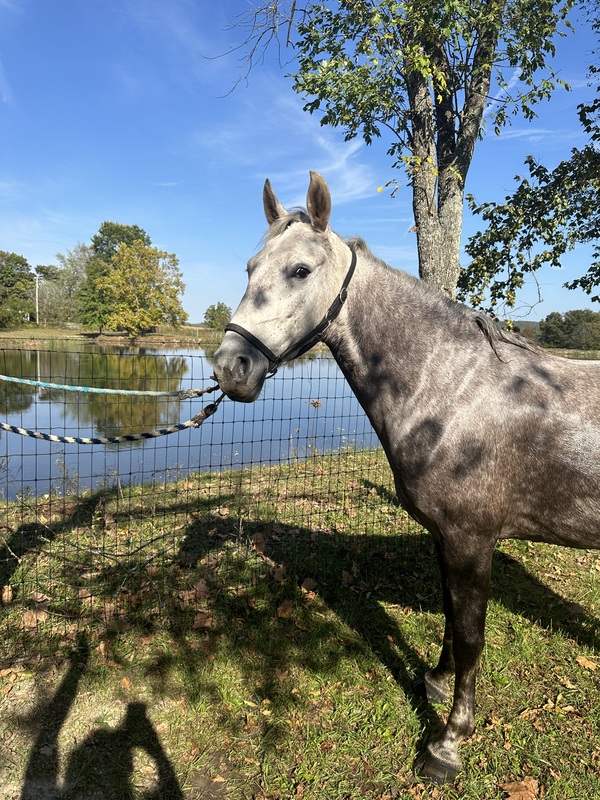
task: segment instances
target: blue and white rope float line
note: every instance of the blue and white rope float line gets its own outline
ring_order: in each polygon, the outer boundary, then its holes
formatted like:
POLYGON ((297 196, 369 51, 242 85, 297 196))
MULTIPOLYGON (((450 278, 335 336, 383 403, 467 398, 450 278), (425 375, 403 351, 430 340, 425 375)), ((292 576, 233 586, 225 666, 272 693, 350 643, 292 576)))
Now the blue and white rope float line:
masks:
MULTIPOLYGON (((225 395, 222 393, 216 401, 208 405, 204 409, 186 422, 147 432, 110 437, 93 437, 89 438, 61 436, 26 429, 0 422, 0 429, 20 435, 57 443, 94 445, 95 444, 116 444, 160 437, 183 430, 190 427, 199 427, 210 416, 214 414, 225 395)), ((0 375, 0 380, 32 386, 78 392, 130 396, 165 397, 176 397, 181 400, 195 398, 214 391, 219 388, 218 384, 204 389, 193 389, 178 391, 154 391, 122 390, 64 385, 8 376, 0 375)))

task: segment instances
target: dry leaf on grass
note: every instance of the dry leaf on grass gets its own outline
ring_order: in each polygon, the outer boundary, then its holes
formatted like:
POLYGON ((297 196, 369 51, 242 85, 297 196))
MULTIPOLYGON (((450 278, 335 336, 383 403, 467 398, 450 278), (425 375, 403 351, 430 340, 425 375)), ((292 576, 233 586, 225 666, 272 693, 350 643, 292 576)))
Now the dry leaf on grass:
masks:
POLYGON ((312 578, 308 577, 302 583, 301 587, 304 592, 310 593, 315 591, 317 587, 317 581, 312 578))
POLYGON ((266 540, 263 534, 259 532, 252 535, 251 540, 253 543, 254 548, 258 553, 263 554, 266 552, 266 540))
POLYGON ((539 796, 539 783, 533 778, 527 775, 523 781, 511 782, 499 785, 500 787, 508 796, 508 800, 536 800, 539 796))
POLYGON ((13 591, 11 585, 6 585, 2 587, 1 594, 1 602, 5 605, 11 603, 13 598, 13 591))
POLYGON ((193 625, 193 629, 211 628, 213 624, 212 617, 210 613, 201 611, 196 614, 193 625))
POLYGON ((278 607, 277 612, 277 616, 280 618, 286 619, 291 617, 293 613, 294 609, 294 605, 292 600, 287 599, 278 607))
POLYGON ((45 621, 48 616, 48 612, 42 608, 37 608, 25 611, 21 619, 22 627, 26 629, 32 629, 37 627, 39 623, 45 621))
POLYGON ((591 661, 581 654, 576 660, 579 665, 592 672, 597 670, 597 664, 591 661))

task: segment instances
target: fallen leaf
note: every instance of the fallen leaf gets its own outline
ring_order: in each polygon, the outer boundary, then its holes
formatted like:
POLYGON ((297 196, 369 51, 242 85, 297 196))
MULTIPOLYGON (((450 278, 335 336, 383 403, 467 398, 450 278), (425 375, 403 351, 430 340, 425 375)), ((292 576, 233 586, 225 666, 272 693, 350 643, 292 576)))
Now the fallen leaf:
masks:
POLYGON ((586 657, 582 655, 577 657, 576 661, 583 667, 588 670, 593 672, 597 670, 597 665, 593 662, 586 658, 586 657))
POLYGON ((177 593, 179 598, 180 598, 182 607, 186 607, 190 605, 193 605, 197 597, 196 592, 192 589, 190 590, 183 590, 177 593))
POLYGON ((251 538, 255 549, 258 553, 263 554, 266 552, 266 540, 263 534, 259 532, 252 535, 251 538))
POLYGON ((559 678, 561 684, 567 688, 572 690, 577 688, 575 684, 573 684, 568 678, 561 676, 559 678))
POLYGON ((508 800, 536 800, 539 796, 539 786, 537 780, 527 775, 523 781, 505 783, 500 785, 501 789, 506 792, 508 796, 508 800))
POLYGON ((132 685, 131 681, 128 677, 124 677, 120 682, 121 687, 127 692, 131 691, 132 687, 132 685))
POLYGON ((39 623, 45 621, 48 616, 48 612, 44 609, 40 608, 32 609, 25 612, 22 617, 22 627, 28 629, 32 629, 37 627, 39 623))
POLYGON ((6 585, 2 587, 1 594, 1 600, 2 604, 8 604, 12 602, 13 596, 13 591, 11 585, 6 585))
POLYGON ((193 587, 198 597, 204 599, 209 598, 210 594, 207 582, 205 578, 201 578, 194 583, 193 587))
POLYGON ((196 614, 193 625, 193 629, 211 628, 213 624, 212 615, 208 612, 201 611, 196 614))
POLYGON ((315 591, 318 585, 317 581, 309 577, 307 577, 303 582, 301 586, 302 590, 308 593, 315 591))
POLYGON ((179 556, 179 562, 181 566, 189 566, 193 565, 197 562, 198 558, 196 554, 190 551, 182 550, 179 556))
POLYGON ((288 599, 281 604, 277 610, 277 617, 286 619, 292 616, 294 609, 294 605, 292 600, 288 599))

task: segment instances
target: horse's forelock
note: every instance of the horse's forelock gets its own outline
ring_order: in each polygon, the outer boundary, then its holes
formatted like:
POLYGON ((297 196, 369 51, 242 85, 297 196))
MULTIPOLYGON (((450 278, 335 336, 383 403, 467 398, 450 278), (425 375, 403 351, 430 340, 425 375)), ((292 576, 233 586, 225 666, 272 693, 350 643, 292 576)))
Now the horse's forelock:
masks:
POLYGON ((309 217, 306 211, 301 208, 290 210, 286 215, 275 220, 268 228, 263 238, 264 242, 268 241, 279 236, 291 225, 296 222, 310 223, 309 217))

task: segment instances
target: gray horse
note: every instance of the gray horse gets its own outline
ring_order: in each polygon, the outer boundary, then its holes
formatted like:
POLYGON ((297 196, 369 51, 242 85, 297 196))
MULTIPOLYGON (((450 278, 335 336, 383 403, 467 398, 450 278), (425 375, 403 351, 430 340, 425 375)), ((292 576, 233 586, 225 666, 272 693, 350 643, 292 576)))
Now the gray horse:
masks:
POLYGON ((221 388, 231 399, 249 403, 257 398, 267 375, 320 340, 327 344, 376 431, 390 463, 400 504, 433 535, 442 574, 445 630, 439 664, 424 676, 421 687, 430 701, 441 701, 449 696, 449 677, 455 676, 453 706, 440 738, 429 745, 417 771, 438 782, 453 780, 461 765, 456 747, 474 728, 476 667, 483 647, 493 548, 499 539, 519 538, 584 548, 600 548, 600 363, 556 358, 500 330, 487 318, 443 297, 416 279, 391 268, 374 256, 361 239, 345 241, 329 229, 331 202, 328 186, 321 176, 312 172, 305 211, 285 211, 267 180, 262 198, 269 226, 262 250, 248 262, 248 288, 215 356, 214 371, 221 388))

